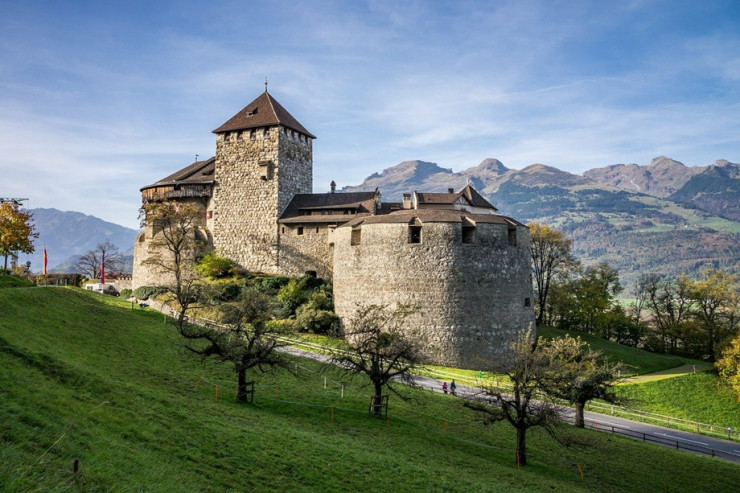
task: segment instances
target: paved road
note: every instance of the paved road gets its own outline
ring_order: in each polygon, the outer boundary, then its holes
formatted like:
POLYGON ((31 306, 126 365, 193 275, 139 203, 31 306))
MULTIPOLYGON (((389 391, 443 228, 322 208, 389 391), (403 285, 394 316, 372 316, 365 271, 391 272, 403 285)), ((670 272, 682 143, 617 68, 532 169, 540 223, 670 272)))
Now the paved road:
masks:
MULTIPOLYGON (((714 456, 740 464, 740 442, 731 441, 630 420, 588 411, 584 415, 587 427, 598 430, 617 434, 653 444, 695 453, 702 455, 714 456)), ((442 392, 442 382, 428 377, 416 377, 417 383, 424 388, 437 392, 442 392)), ((462 398, 475 398, 481 395, 481 389, 457 384, 457 395, 462 398)), ((566 409, 563 416, 566 422, 574 422, 574 409, 566 409)))
MULTIPOLYGON (((598 413, 586 411, 584 415, 587 427, 597 430, 617 434, 653 444, 698 454, 717 457, 740 464, 740 443, 663 427, 598 413)), ((413 378, 419 387, 442 394, 442 381, 428 377, 417 376, 413 378)), ((331 357, 291 347, 284 347, 280 349, 298 356, 317 360, 327 363, 331 362, 331 357)), ((476 398, 481 396, 481 389, 458 384, 456 393, 459 398, 476 398)), ((565 408, 563 417, 566 422, 573 422, 574 410, 565 408)))

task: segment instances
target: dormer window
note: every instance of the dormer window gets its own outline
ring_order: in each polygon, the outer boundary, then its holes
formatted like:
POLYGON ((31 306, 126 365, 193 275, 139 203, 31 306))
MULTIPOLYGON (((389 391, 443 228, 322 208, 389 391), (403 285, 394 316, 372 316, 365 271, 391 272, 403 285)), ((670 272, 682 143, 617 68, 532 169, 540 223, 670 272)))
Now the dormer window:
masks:
POLYGON ((251 117, 257 114, 258 112, 258 108, 254 108, 254 109, 250 111, 247 113, 247 117, 251 117))

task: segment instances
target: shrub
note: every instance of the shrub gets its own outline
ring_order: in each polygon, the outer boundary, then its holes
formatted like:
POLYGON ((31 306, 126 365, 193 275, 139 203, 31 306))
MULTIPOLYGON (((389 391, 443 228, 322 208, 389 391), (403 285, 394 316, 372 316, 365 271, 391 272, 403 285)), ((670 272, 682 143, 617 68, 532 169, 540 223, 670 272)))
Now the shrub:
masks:
POLYGON ((125 288, 120 291, 120 296, 125 299, 132 297, 132 295, 133 291, 131 289, 125 288))
POLYGON ((133 295, 138 299, 145 300, 155 296, 163 293, 167 291, 167 289, 163 287, 155 286, 140 286, 133 291, 133 295))
POLYGON ((266 277, 255 281, 255 287, 261 292, 268 294, 275 295, 281 288, 289 283, 291 279, 288 277, 276 276, 274 277, 266 277))
POLYGON ((221 301, 233 301, 237 299, 241 291, 241 286, 237 283, 230 282, 225 284, 220 287, 220 291, 218 295, 217 294, 217 299, 221 301))
POLYGON ((308 303, 299 307, 296 311, 296 322, 300 330, 317 334, 326 334, 335 332, 338 327, 339 318, 334 312, 315 308, 308 303))
POLYGON ((234 262, 228 258, 222 257, 211 251, 204 255, 196 267, 196 270, 201 276, 213 278, 220 278, 225 277, 231 274, 234 267, 234 262))

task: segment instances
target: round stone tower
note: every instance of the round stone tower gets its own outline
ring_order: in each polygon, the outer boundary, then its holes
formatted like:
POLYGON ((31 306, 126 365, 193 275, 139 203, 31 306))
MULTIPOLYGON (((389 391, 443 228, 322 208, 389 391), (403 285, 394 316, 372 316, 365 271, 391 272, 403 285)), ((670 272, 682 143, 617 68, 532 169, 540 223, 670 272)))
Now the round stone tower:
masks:
POLYGON ((334 282, 335 311, 344 321, 350 320, 359 304, 397 305, 410 304, 416 311, 407 321, 406 334, 420 342, 427 360, 435 364, 473 369, 487 369, 495 362, 510 359, 510 343, 519 331, 534 327, 530 270, 529 232, 527 227, 511 219, 495 214, 476 214, 454 210, 411 209, 353 220, 335 231, 334 282))
POLYGON ((280 274, 279 255, 280 238, 277 221, 295 194, 312 193, 312 142, 315 137, 281 106, 266 90, 265 92, 220 127, 213 131, 217 136, 216 143, 213 228, 214 248, 248 270, 280 274))

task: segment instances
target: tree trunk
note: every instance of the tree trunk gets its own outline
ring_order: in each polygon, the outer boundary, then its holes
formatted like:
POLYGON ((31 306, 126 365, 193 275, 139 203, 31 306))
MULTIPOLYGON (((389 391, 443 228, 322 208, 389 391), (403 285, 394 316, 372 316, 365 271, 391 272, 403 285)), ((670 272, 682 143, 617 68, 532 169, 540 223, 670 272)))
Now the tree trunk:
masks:
POLYGON ((517 428, 517 435, 516 456, 518 466, 523 466, 527 465, 526 446, 526 435, 527 427, 521 426, 517 428))
POLYGON ((376 416, 381 416, 382 412, 382 385, 376 382, 374 385, 375 389, 375 393, 373 405, 373 414, 376 416))
POLYGON ((584 412, 585 404, 580 402, 575 402, 575 421, 574 426, 580 428, 585 428, 584 412))
POLYGON ((247 402, 247 390, 246 373, 246 369, 237 369, 238 376, 238 380, 237 401, 240 402, 247 402))

